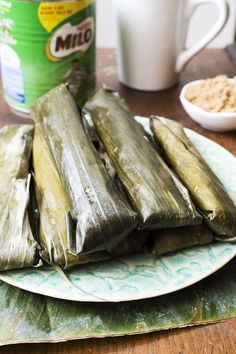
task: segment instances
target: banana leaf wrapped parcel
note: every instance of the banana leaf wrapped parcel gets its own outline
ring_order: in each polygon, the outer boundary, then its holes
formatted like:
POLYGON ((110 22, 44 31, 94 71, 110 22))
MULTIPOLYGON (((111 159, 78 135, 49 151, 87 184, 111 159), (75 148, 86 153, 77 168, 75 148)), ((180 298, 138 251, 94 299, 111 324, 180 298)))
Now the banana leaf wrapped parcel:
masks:
POLYGON ((75 235, 70 235, 67 226, 67 213, 70 209, 70 203, 64 191, 62 184, 49 148, 45 140, 40 126, 37 126, 35 130, 33 145, 33 162, 35 186, 39 212, 39 241, 42 248, 40 251, 40 256, 48 263, 52 265, 58 265, 65 269, 70 268, 79 264, 107 259, 109 258, 109 255, 103 251, 88 255, 75 255, 70 252, 69 247, 70 238, 75 235))
POLYGON ((45 141, 40 127, 36 127, 34 136, 33 151, 34 176, 40 217, 40 226, 39 230, 40 236, 40 243, 43 247, 39 255, 48 263, 52 265, 59 265, 65 269, 73 267, 80 264, 91 262, 95 262, 123 256, 139 254, 146 252, 148 255, 157 256, 187 247, 207 243, 212 241, 212 232, 201 225, 180 227, 175 229, 162 229, 150 231, 143 231, 135 230, 116 246, 108 252, 102 251, 93 253, 86 255, 73 255, 68 248, 68 243, 69 237, 66 222, 66 211, 69 210, 69 202, 64 192, 62 184, 50 152, 48 147, 45 141))
POLYGON ((64 192, 68 200, 69 206, 67 216, 67 234, 70 234, 68 245, 70 252, 76 255, 84 254, 111 249, 120 242, 136 227, 138 222, 137 215, 128 204, 107 172, 99 155, 85 131, 82 122, 82 115, 68 90, 65 85, 60 85, 38 100, 32 108, 32 113, 36 123, 41 129, 51 153, 57 170, 61 180, 64 192))
POLYGON ((138 230, 134 231, 123 241, 109 252, 109 258, 117 257, 140 254, 145 254, 149 256, 161 256, 190 247, 204 245, 213 242, 213 232, 203 223, 199 225, 192 225, 175 228, 168 228, 152 230, 138 230))
POLYGON ((167 229, 153 230, 150 235, 146 238, 144 247, 147 254, 151 256, 158 256, 190 247, 198 245, 202 245, 213 242, 213 234, 211 230, 203 223, 200 225, 186 226, 174 229, 167 229))
POLYGON ((189 191, 192 198, 201 214, 204 218, 207 224, 217 236, 221 240, 236 240, 236 207, 219 179, 213 172, 200 154, 191 142, 185 133, 181 124, 166 118, 153 117, 151 121, 151 128, 156 139, 160 143, 169 162, 175 171, 189 191))
POLYGON ((9 125, 0 129, 0 183, 1 187, 0 194, 0 246, 1 250, 0 257, 0 271, 18 268, 30 267, 38 264, 39 260, 38 249, 39 247, 32 234, 28 214, 28 207, 30 195, 29 189, 30 185, 29 162, 32 146, 32 141, 34 129, 33 125, 9 125))
POLYGON ((167 166, 156 150, 153 144, 148 138, 141 126, 136 122, 130 110, 124 101, 116 93, 109 89, 101 89, 85 104, 85 110, 91 116, 99 137, 105 147, 107 153, 113 163, 119 178, 125 188, 133 207, 139 214, 141 221, 141 228, 152 229, 168 227, 176 227, 188 225, 200 224, 202 219, 195 209, 186 189, 177 179, 167 166))

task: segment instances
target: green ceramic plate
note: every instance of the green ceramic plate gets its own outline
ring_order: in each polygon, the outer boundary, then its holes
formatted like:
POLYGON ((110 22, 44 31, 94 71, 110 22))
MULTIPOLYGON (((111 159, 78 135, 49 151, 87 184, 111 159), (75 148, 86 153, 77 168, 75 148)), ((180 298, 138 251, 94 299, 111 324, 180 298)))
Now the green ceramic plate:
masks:
MULTIPOLYGON (((84 265, 72 270, 60 273, 52 267, 46 266, 39 268, 5 272, 0 274, 0 279, 15 286, 33 292, 57 298, 79 301, 107 301, 118 302, 149 298, 173 292, 193 284, 208 276, 216 271, 232 259, 236 254, 236 244, 223 243, 219 242, 204 246, 191 248, 162 257, 147 257, 143 255, 120 258, 116 260, 84 265)), ((187 134, 196 147, 201 153, 222 182, 236 204, 236 158, 223 148, 217 144, 192 131, 186 129, 187 134)), ((148 118, 137 118, 144 126, 148 131, 148 118)))

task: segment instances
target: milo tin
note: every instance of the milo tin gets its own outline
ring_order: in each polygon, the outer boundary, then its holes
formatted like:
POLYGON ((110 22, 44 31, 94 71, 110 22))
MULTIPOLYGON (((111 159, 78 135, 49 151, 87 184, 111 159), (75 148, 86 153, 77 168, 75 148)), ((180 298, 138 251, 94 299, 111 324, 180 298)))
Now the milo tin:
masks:
POLYGON ((3 90, 5 99, 11 108, 21 114, 29 114, 29 109, 36 99, 54 87, 63 82, 67 82, 70 90, 80 105, 84 103, 90 92, 94 89, 95 83, 95 0, 88 0, 41 2, 14 0, 0 0, 0 15, 1 69, 3 90))

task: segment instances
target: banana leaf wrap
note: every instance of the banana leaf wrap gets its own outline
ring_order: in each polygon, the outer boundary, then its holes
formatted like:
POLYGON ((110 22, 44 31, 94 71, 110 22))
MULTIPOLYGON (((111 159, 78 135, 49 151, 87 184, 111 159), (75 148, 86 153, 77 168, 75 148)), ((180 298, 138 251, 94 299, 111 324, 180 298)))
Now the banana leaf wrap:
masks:
POLYGON ((187 226, 182 227, 174 229, 166 229, 154 230, 146 239, 144 248, 147 254, 151 256, 159 256, 168 253, 183 249, 189 247, 211 243, 213 240, 213 234, 211 230, 203 223, 201 225, 187 226))
POLYGON ((70 207, 68 199, 65 194, 62 184, 49 148, 45 140, 40 127, 36 126, 34 135, 33 148, 33 157, 34 177, 36 193, 40 217, 39 232, 39 240, 42 247, 40 254, 41 258, 49 264, 54 265, 58 265, 65 269, 73 267, 80 264, 105 260, 114 257, 143 253, 145 241, 148 235, 146 232, 135 230, 109 252, 102 251, 85 255, 73 255, 69 250, 68 244, 69 238, 75 236, 68 234, 66 219, 66 213, 70 207))
POLYGON ((65 85, 60 85, 38 100, 33 107, 32 111, 36 124, 40 126, 50 149, 66 195, 68 199, 70 206, 68 213, 71 216, 68 228, 75 231, 74 245, 69 244, 69 250, 76 255, 85 254, 97 251, 108 250, 112 248, 128 235, 137 225, 137 215, 130 207, 123 197, 112 179, 108 174, 98 154, 83 127, 81 113, 65 85))
POLYGON ((91 116, 98 134, 105 147, 107 152, 113 163, 118 175, 128 194, 134 209, 138 212, 141 219, 141 228, 152 229, 168 227, 176 227, 201 223, 201 217, 196 211, 186 189, 177 179, 167 166, 156 150, 153 144, 148 138, 141 126, 136 122, 125 102, 114 92, 109 89, 101 89, 86 103, 85 109, 91 116))
POLYGON ((70 205, 67 197, 64 191, 62 184, 49 148, 44 138, 41 128, 36 125, 33 144, 33 157, 34 177, 36 193, 39 211, 39 240, 42 247, 40 254, 41 258, 48 263, 54 265, 58 265, 65 269, 73 267, 79 264, 107 259, 110 257, 107 253, 102 251, 97 253, 86 255, 75 255, 70 252, 69 247, 69 238, 75 237, 75 234, 69 234, 67 227, 67 211, 70 210, 70 205))
POLYGON ((171 165, 189 191, 192 198, 208 225, 217 236, 221 240, 227 239, 227 241, 236 236, 236 207, 219 179, 213 172, 200 154, 188 138, 184 131, 182 125, 170 119, 155 117, 151 121, 151 128, 155 137, 162 147, 171 165))
POLYGON ((29 191, 30 183, 29 162, 32 146, 32 138, 34 130, 33 125, 10 125, 0 129, 0 183, 1 187, 0 194, 0 246, 1 250, 0 257, 0 271, 18 268, 30 267, 38 264, 39 259, 38 250, 38 245, 33 236, 30 226, 28 215, 28 207, 30 195, 29 191))

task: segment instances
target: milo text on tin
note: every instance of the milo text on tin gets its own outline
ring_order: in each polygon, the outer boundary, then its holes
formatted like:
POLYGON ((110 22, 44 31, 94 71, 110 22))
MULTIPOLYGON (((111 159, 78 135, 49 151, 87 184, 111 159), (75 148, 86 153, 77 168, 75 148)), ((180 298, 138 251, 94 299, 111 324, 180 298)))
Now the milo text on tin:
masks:
POLYGON ((80 51, 85 52, 89 48, 93 41, 94 33, 94 21, 93 17, 89 17, 79 24, 73 26, 69 23, 65 24, 55 31, 50 37, 47 44, 46 49, 47 56, 49 60, 54 61, 58 61, 67 56, 75 52, 80 51))

